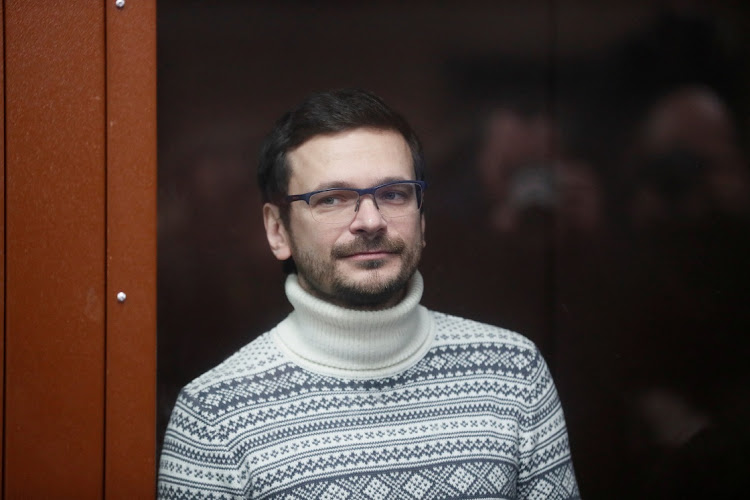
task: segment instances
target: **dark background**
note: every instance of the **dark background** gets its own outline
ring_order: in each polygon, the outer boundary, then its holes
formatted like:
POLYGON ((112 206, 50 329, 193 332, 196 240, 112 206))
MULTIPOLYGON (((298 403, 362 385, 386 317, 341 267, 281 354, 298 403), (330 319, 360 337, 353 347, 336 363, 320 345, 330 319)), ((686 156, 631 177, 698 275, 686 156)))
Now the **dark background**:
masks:
POLYGON ((748 373, 750 209, 748 62, 750 8, 743 1, 475 1, 349 2, 160 0, 158 17, 159 209, 159 433, 160 440, 179 388, 281 320, 290 309, 283 293, 283 274, 266 245, 254 172, 258 145, 279 115, 313 91, 353 85, 374 91, 409 119, 423 140, 428 160, 427 245, 421 270, 426 281, 425 306, 518 330, 537 343, 552 368, 566 414, 573 457, 583 498, 719 498, 737 492, 748 470, 748 373))

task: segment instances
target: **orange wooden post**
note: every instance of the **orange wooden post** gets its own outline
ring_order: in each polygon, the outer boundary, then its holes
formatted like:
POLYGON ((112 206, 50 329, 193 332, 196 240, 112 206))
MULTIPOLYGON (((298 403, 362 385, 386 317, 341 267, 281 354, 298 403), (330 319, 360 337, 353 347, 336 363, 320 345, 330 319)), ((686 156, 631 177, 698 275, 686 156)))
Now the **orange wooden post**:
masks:
POLYGON ((67 4, 5 0, 5 25, 6 273, 6 315, 4 492, 6 498, 101 498, 103 489, 104 419, 105 226, 105 153, 104 4, 90 1, 67 4))
POLYGON ((107 3, 106 21, 107 71, 107 253, 106 386, 105 499, 151 498, 155 492, 156 352, 156 35, 156 14, 154 1, 129 1, 120 9, 112 1, 107 3), (117 293, 125 293, 123 303, 117 300, 117 293))

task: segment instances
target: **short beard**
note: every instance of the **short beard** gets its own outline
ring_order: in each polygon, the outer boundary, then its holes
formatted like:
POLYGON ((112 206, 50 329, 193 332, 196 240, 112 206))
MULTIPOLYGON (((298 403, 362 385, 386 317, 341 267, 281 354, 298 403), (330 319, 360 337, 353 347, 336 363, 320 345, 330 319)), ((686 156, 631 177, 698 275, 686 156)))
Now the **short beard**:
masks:
POLYGON ((392 240, 382 236, 372 239, 358 239, 347 245, 335 247, 331 250, 330 261, 324 262, 309 254, 301 253, 295 260, 298 272, 310 289, 310 292, 326 301, 349 308, 370 310, 383 308, 387 304, 405 293, 406 288, 417 267, 421 254, 421 242, 413 248, 407 248, 405 242, 400 239, 392 240), (368 260, 357 264, 362 268, 372 271, 371 279, 363 283, 351 283, 343 276, 336 272, 335 261, 354 254, 375 250, 381 250, 401 256, 402 265, 399 274, 386 282, 381 282, 378 269, 384 265, 384 260, 368 260))

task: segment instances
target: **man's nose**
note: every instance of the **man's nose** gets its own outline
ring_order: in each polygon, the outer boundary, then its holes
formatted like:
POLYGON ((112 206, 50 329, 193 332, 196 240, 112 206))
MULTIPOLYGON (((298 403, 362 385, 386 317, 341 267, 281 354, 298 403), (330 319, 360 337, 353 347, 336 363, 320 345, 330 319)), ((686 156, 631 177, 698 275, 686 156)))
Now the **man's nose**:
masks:
POLYGON ((372 233, 381 231, 385 229, 387 223, 378 208, 375 199, 371 196, 364 196, 359 199, 354 219, 351 225, 351 230, 355 232, 363 232, 372 233))

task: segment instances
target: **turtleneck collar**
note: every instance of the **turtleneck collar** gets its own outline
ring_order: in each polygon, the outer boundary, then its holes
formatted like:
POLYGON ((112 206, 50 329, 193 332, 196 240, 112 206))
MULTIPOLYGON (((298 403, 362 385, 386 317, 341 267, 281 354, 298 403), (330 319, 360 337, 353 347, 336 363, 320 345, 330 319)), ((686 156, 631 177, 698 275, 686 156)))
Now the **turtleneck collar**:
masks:
POLYGON ((427 310, 419 304, 423 291, 423 278, 417 271, 409 282, 404 298, 396 306, 384 310, 370 311, 353 310, 335 305, 313 296, 301 287, 295 274, 289 275, 285 283, 286 295, 295 310, 271 332, 277 344, 292 361, 311 371, 322 374, 344 378, 380 378, 395 375, 419 361, 431 346, 435 334, 431 317, 427 310))

